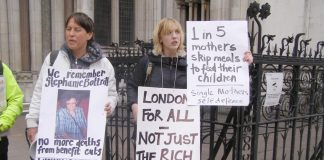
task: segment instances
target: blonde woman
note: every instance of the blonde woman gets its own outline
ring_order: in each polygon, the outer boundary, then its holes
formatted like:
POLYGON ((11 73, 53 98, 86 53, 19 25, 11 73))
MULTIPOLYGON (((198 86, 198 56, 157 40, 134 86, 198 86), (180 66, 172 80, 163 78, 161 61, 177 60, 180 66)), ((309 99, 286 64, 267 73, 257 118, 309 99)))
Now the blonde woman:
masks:
MULTIPOLYGON (((179 22, 172 18, 165 18, 160 20, 156 26, 153 33, 153 38, 154 48, 152 52, 142 58, 137 65, 133 73, 130 77, 128 81, 127 96, 128 104, 131 108, 133 116, 136 121, 138 108, 137 101, 137 94, 139 86, 144 86, 166 88, 172 88, 187 89, 187 77, 186 72, 187 66, 186 53, 184 49, 184 33, 182 28, 179 22), (150 75, 147 75, 148 69, 146 68, 153 66, 149 72, 150 75)), ((246 52, 244 57, 244 61, 248 63, 253 63, 253 58, 251 52, 246 52)))

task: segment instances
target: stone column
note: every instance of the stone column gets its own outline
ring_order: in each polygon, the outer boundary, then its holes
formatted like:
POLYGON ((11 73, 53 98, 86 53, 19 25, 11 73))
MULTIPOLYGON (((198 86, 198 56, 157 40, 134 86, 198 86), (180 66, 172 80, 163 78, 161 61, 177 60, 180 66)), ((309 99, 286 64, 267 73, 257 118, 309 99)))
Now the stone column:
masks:
POLYGON ((170 14, 170 11, 172 14, 172 10, 171 9, 173 8, 168 8, 167 3, 167 0, 162 1, 164 0, 160 1, 160 12, 161 16, 160 17, 162 18, 167 17, 167 11, 166 10, 168 9, 170 14))
POLYGON ((22 69, 23 71, 27 71, 31 70, 31 61, 30 59, 31 55, 31 51, 32 51, 30 47, 31 47, 30 28, 32 23, 30 23, 31 18, 30 17, 30 10, 29 1, 21 0, 19 2, 20 27, 21 51, 21 63, 22 69))
POLYGON ((156 7, 154 1, 150 0, 146 0, 145 6, 146 10, 146 18, 145 16, 146 20, 145 22, 146 28, 146 34, 147 32, 145 39, 149 39, 148 40, 153 38, 153 31, 155 26, 157 22, 156 17, 155 19, 156 15, 156 10, 155 12, 156 7))
POLYGON ((212 0, 214 1, 210 1, 210 20, 228 20, 230 19, 230 15, 229 0, 212 0))
MULTIPOLYGON (((80 12, 84 12, 85 13, 90 17, 93 19, 94 19, 94 0, 76 0, 76 11, 80 12)), ((111 0, 114 1, 116 0, 111 0)))
POLYGON ((191 0, 189 2, 189 21, 193 20, 193 1, 191 0))
POLYGON ((9 0, 8 2, 7 0, 8 17, 8 21, 9 39, 8 37, 9 45, 9 64, 12 70, 17 71, 21 71, 22 67, 21 66, 21 46, 20 29, 19 0, 9 0))
POLYGON ((234 0, 230 0, 229 9, 230 7, 230 19, 233 20, 245 20, 246 18, 246 11, 249 5, 248 0, 242 0, 238 1, 234 0))
POLYGON ((64 1, 64 15, 65 19, 69 16, 74 12, 74 1, 72 0, 67 0, 69 1, 64 1))
POLYGON ((205 19, 208 20, 210 20, 210 11, 211 5, 210 7, 211 4, 210 3, 206 3, 206 15, 205 19))
POLYGON ((145 24, 144 26, 145 22, 145 16, 146 12, 145 5, 145 0, 136 0, 135 3, 135 9, 134 9, 136 14, 135 15, 135 21, 134 19, 135 25, 135 38, 138 38, 140 40, 148 41, 147 40, 145 36, 146 26, 145 24))
POLYGON ((165 11, 165 16, 162 17, 172 17, 178 20, 179 20, 179 17, 177 13, 177 5, 176 1, 172 0, 167 0, 165 6, 164 13, 165 11))
POLYGON ((52 50, 59 49, 64 42, 64 25, 65 21, 64 14, 64 0, 53 0, 55 1, 51 1, 51 15, 52 19, 51 23, 52 29, 52 50))
POLYGON ((0 36, 0 58, 4 63, 9 64, 9 41, 8 43, 9 37, 8 21, 7 8, 7 0, 0 0, 0 36))
POLYGON ((184 2, 179 0, 177 3, 179 5, 177 6, 179 11, 179 21, 182 26, 182 27, 185 32, 186 28, 186 12, 184 2))
POLYGON ((161 20, 162 16, 162 7, 161 3, 163 2, 160 1, 152 1, 153 3, 153 9, 152 7, 153 15, 153 29, 151 31, 153 32, 155 25, 161 20))
POLYGON ((198 4, 197 3, 193 3, 193 20, 196 21, 197 21, 198 17, 198 4))
POLYGON ((111 26, 112 24, 111 28, 112 42, 117 43, 119 43, 119 0, 112 0, 111 3, 112 8, 111 9, 111 26))
POLYGON ((201 21, 204 21, 205 19, 206 8, 205 10, 206 3, 205 0, 201 0, 201 21))
POLYGON ((167 17, 173 17, 179 21, 180 24, 180 8, 178 3, 176 2, 178 1, 171 0, 173 1, 169 3, 172 3, 172 8, 173 8, 172 12, 173 10, 172 16, 167 15, 169 16, 167 17))
POLYGON ((40 58, 44 59, 47 54, 51 51, 52 51, 52 38, 51 21, 51 0, 41 0, 41 21, 42 45, 42 55, 38 58, 40 58))
POLYGON ((42 58, 42 23, 41 14, 42 16, 41 7, 41 0, 29 0, 29 4, 30 26, 30 42, 31 62, 32 60, 31 66, 31 71, 40 70, 40 67, 41 69, 43 59, 42 58))

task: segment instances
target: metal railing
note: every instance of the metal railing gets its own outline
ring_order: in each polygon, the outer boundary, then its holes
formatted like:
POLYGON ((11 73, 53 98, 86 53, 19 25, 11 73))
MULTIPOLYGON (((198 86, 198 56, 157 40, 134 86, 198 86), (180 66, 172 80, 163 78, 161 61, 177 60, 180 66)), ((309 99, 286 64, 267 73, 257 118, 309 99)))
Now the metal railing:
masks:
MULTIPOLYGON (((262 27, 259 18, 266 19, 270 14, 270 4, 265 4, 261 6, 255 2, 250 5, 247 11, 247 15, 252 29, 249 34, 251 51, 254 53, 254 65, 250 67, 252 83, 252 91, 251 104, 247 107, 223 107, 213 106, 201 107, 201 159, 239 159, 251 159, 255 160, 264 159, 323 159, 323 153, 324 145, 323 141, 324 131, 323 123, 324 111, 323 101, 324 99, 324 61, 322 53, 324 45, 323 40, 317 43, 316 49, 308 49, 310 40, 302 40, 303 33, 298 34, 294 37, 283 38, 280 48, 277 44, 273 45, 272 42, 275 36, 262 34, 262 27), (266 87, 265 73, 269 72, 282 72, 284 76, 283 92, 280 98, 280 104, 275 106, 263 107, 267 85, 266 87)), ((122 160, 128 160, 135 159, 135 145, 132 137, 134 125, 129 109, 126 104, 127 98, 126 84, 128 75, 133 69, 140 57, 141 57, 153 48, 149 43, 145 43, 137 40, 136 47, 120 47, 116 44, 106 48, 107 58, 114 64, 116 75, 118 92, 121 98, 116 109, 116 113, 113 117, 109 119, 107 126, 107 141, 106 146, 108 149, 106 155, 107 159, 122 160)))

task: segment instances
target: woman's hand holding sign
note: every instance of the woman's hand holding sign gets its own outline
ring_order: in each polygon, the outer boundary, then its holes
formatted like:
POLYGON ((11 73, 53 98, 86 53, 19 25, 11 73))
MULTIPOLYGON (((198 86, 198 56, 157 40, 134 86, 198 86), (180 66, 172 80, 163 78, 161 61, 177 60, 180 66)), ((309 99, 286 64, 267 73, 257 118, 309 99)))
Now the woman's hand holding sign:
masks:
POLYGON ((112 116, 113 112, 113 109, 110 103, 108 102, 105 106, 104 111, 106 112, 106 116, 108 117, 112 116))
POLYGON ((253 56, 251 52, 250 51, 246 51, 244 54, 243 61, 248 63, 249 64, 253 63, 253 56))
POLYGON ((132 111, 135 124, 137 120, 138 104, 136 103, 135 103, 134 104, 133 103, 131 107, 132 111))
POLYGON ((37 127, 32 127, 34 128, 28 128, 27 131, 27 138, 30 144, 31 143, 35 140, 35 139, 38 129, 37 127))

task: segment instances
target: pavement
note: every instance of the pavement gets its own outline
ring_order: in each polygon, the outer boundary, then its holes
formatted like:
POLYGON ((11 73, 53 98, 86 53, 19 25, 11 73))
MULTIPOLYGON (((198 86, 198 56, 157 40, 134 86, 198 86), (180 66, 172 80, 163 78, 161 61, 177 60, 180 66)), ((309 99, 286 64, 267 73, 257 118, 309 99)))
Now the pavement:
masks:
POLYGON ((15 124, 11 130, 9 137, 9 147, 8 160, 29 160, 28 149, 29 149, 28 146, 27 142, 25 138, 25 129, 26 127, 25 114, 22 114, 22 115, 18 117, 15 124))

